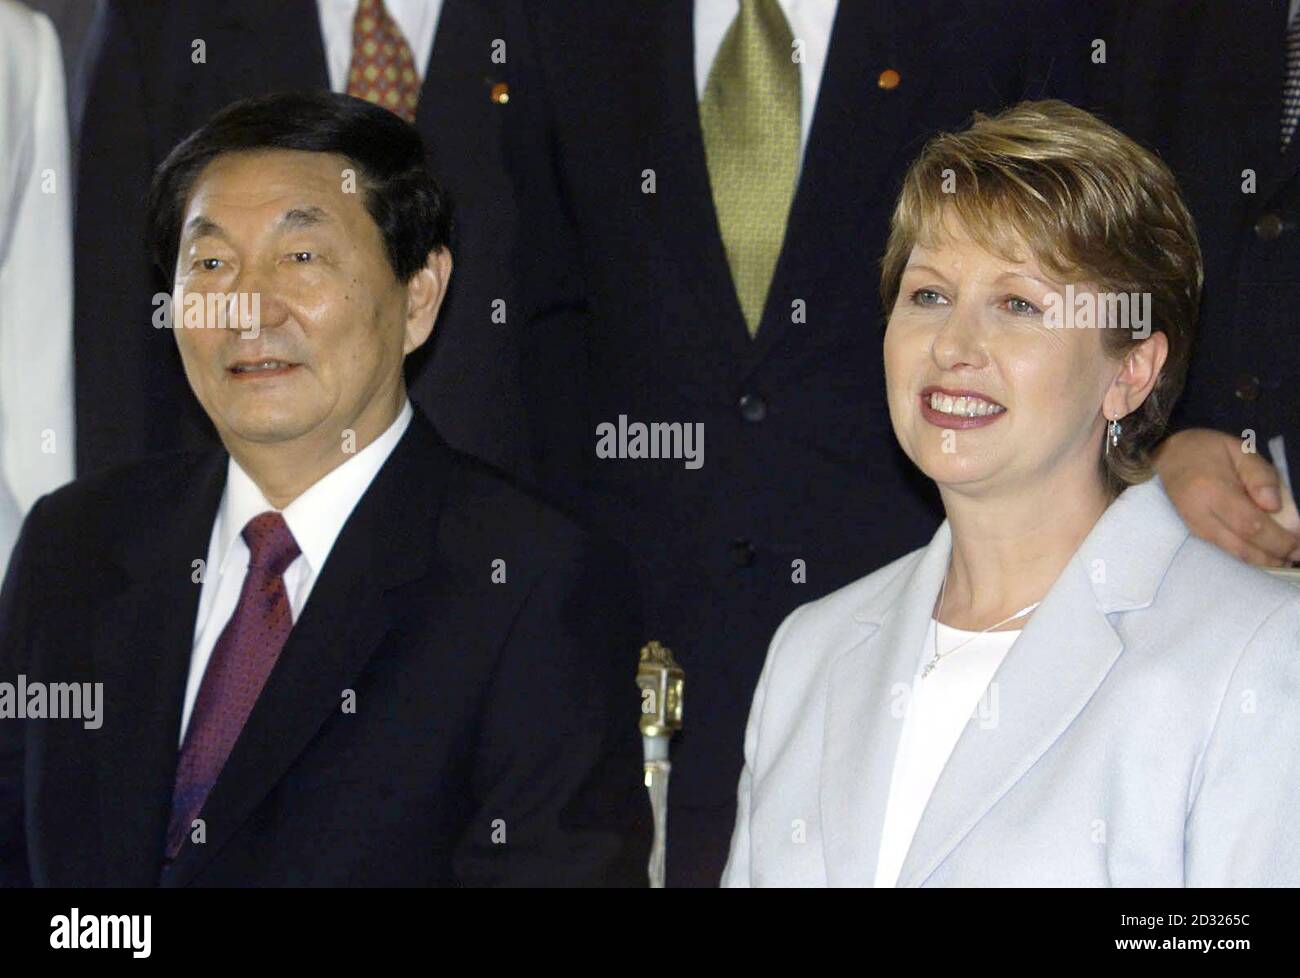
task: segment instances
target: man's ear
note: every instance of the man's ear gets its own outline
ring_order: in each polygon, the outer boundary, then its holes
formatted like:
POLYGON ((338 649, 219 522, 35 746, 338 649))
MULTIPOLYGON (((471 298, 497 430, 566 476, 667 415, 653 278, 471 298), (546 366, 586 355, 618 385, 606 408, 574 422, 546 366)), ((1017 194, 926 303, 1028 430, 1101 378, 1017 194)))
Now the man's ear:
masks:
POLYGON ((442 247, 429 253, 425 266, 417 272, 407 284, 408 300, 403 353, 408 354, 423 345, 431 335, 440 308, 445 297, 452 268, 452 260, 448 248, 442 247))
POLYGON ((1153 332, 1150 336, 1126 353, 1122 368, 1107 392, 1103 405, 1103 412, 1107 418, 1116 419, 1126 416, 1140 407, 1149 395, 1160 375, 1168 354, 1168 340, 1164 332, 1153 332))

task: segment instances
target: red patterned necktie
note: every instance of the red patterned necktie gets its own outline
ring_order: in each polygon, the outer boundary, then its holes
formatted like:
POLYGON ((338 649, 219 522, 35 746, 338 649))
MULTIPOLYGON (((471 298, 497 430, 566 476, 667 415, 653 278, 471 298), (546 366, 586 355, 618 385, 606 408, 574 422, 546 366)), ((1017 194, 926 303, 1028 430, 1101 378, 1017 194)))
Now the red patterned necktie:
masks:
POLYGON ((202 680, 181 751, 177 771, 165 857, 175 859, 242 730, 292 628, 292 613, 282 575, 301 551, 280 512, 267 511, 249 521, 242 534, 250 552, 249 564, 236 609, 216 642, 202 680))
POLYGON ((353 22, 353 48, 348 77, 347 94, 369 101, 393 112, 409 123, 414 123, 420 88, 420 81, 409 45, 381 0, 360 0, 353 22))

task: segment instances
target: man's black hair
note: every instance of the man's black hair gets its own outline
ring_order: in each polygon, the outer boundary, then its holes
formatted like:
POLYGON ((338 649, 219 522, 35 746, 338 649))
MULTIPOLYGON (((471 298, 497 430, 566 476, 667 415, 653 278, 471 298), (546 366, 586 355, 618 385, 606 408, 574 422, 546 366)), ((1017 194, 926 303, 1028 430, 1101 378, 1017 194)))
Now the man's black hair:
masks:
POLYGON ((282 93, 253 97, 230 104, 176 146, 155 172, 148 202, 147 224, 151 254, 169 281, 174 274, 186 201, 200 172, 217 157, 234 152, 282 149, 337 154, 355 165, 357 189, 367 210, 382 233, 390 266, 399 282, 408 282, 426 263, 429 252, 451 243, 451 201, 428 170, 422 139, 415 128, 387 110, 355 97, 323 91, 306 93, 282 93))

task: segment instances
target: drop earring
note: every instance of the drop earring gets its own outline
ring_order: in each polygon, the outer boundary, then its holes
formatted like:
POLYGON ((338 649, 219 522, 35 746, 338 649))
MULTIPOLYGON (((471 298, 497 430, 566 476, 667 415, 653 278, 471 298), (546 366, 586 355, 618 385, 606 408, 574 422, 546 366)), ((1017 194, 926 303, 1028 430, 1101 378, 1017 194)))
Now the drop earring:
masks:
POLYGON ((1108 422, 1105 449, 1105 454, 1108 455, 1111 447, 1118 445, 1119 439, 1122 433, 1122 427, 1118 419, 1113 419, 1108 422))

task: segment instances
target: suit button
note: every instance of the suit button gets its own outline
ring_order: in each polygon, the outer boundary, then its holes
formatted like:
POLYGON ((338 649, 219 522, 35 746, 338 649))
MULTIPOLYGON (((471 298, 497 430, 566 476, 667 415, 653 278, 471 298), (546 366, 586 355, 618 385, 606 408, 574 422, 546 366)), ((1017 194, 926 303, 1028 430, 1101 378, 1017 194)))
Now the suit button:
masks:
POLYGON ((1239 373, 1235 379, 1235 394, 1238 399, 1245 401, 1257 401, 1261 392, 1261 383, 1259 378, 1247 373, 1239 373))
POLYGON ((760 422, 766 417, 767 405, 763 398, 754 394, 746 393, 739 398, 738 406, 743 419, 752 423, 760 422))
POLYGON ((1284 223, 1278 215, 1270 213, 1260 217, 1254 224, 1254 232, 1259 239, 1266 241, 1273 241, 1280 237, 1284 229, 1284 223))
POLYGON ((755 560, 756 552, 751 542, 743 537, 732 541, 730 548, 733 561, 737 567, 751 567, 755 560))

